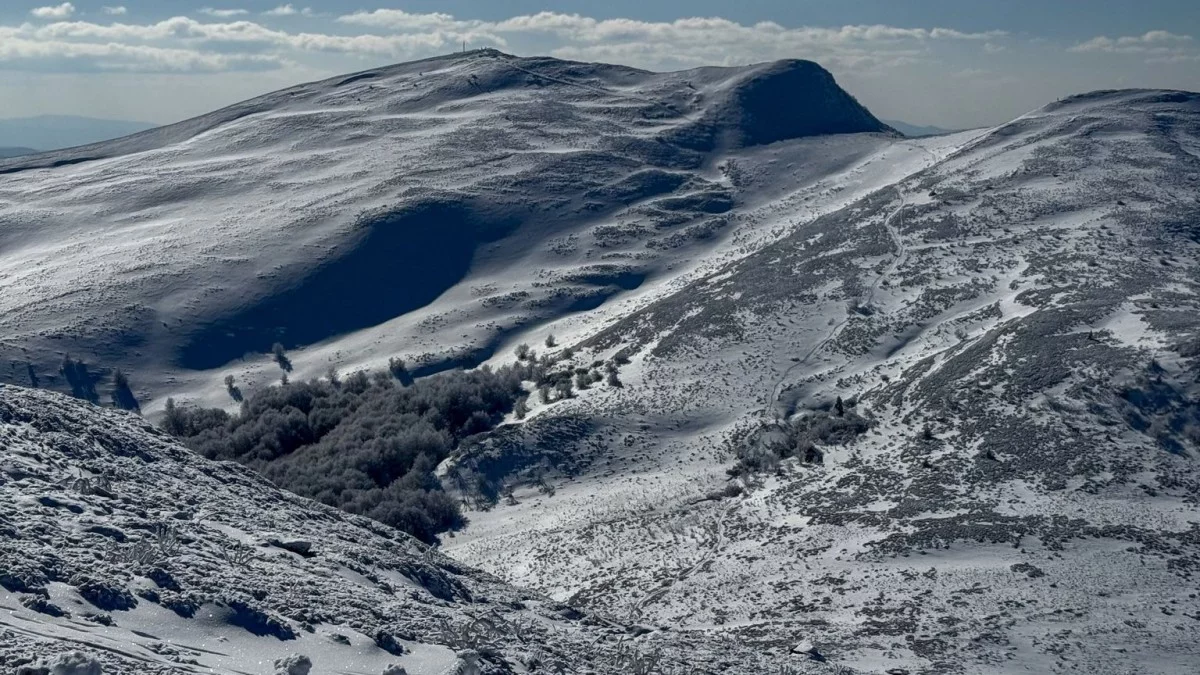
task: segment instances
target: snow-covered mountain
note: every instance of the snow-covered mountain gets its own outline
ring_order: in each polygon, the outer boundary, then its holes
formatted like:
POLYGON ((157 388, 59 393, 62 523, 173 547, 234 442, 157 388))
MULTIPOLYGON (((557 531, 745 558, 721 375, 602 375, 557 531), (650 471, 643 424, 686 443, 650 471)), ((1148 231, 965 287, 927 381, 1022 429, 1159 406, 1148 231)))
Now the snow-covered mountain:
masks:
POLYGON ((1200 661, 1194 639, 1200 608, 1194 583, 1200 559, 1200 315, 1197 310, 1200 239, 1200 95, 1180 92, 1104 92, 1071 98, 991 131, 902 143, 914 154, 933 153, 932 165, 829 214, 779 223, 779 238, 586 335, 587 350, 638 350, 623 389, 585 392, 526 427, 518 447, 542 448, 556 418, 588 430, 553 453, 591 460, 564 480, 553 498, 471 515, 473 526, 449 544, 451 555, 574 602, 679 630, 723 632, 768 651, 806 640, 835 662, 873 672, 1192 672, 1200 661), (720 491, 736 458, 752 470, 729 491, 720 491))
POLYGON ((746 68, 712 68, 666 74, 481 51, 398 66, 290 89, 204 116, 107 143, 0 162, 0 269, 3 357, 23 365, 6 377, 26 384, 26 360, 45 384, 52 383, 63 352, 104 368, 123 367, 148 394, 211 390, 228 371, 253 384, 266 353, 277 340, 289 348, 311 347, 295 358, 297 374, 322 374, 329 364, 379 365, 398 353, 431 369, 486 358, 518 331, 564 314, 594 308, 616 295, 674 275, 695 256, 724 238, 742 200, 767 198, 734 188, 726 159, 763 156, 772 141, 796 138, 787 179, 811 183, 887 150, 891 133, 811 62, 791 61, 746 68), (822 133, 884 132, 834 141, 822 133))
POLYGON ((21 156, 35 154, 37 151, 31 148, 23 147, 0 147, 0 159, 4 159, 21 156))
POLYGON ((882 120, 887 124, 899 132, 908 137, 919 137, 941 135, 955 133, 955 129, 948 129, 930 125, 917 125, 896 120, 882 120))
POLYGON ((222 378, 231 373, 249 391, 279 376, 267 350, 284 342, 299 378, 408 360, 418 375, 457 365, 508 363, 521 342, 581 370, 621 360, 620 385, 593 384, 467 444, 440 468, 444 477, 467 471, 510 486, 511 497, 470 515, 471 525, 443 542, 448 556, 587 612, 615 631, 635 624, 636 644, 667 650, 694 672, 763 673, 784 667, 849 672, 1194 672, 1197 668, 1200 454, 1200 228, 1200 94, 1166 91, 1097 92, 1063 100, 996 128, 905 139, 863 109, 815 64, 799 61, 664 74, 547 59, 521 59, 486 50, 386 68, 286 90, 199 118, 107 143, 0 163, 0 349, 11 364, 6 380, 61 388, 55 364, 68 351, 102 369, 123 367, 151 414, 168 394, 200 405, 229 406, 222 378))

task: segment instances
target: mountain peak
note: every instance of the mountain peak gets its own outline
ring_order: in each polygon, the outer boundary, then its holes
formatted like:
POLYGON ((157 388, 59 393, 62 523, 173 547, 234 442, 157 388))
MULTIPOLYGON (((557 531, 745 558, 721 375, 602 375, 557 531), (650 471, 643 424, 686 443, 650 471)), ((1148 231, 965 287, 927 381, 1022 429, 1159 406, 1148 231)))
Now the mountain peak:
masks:
POLYGON ((831 73, 813 61, 789 59, 772 62, 752 69, 733 90, 730 103, 738 120, 736 128, 743 145, 760 145, 790 138, 821 135, 873 132, 892 132, 891 128, 881 122, 852 96, 839 86, 831 73))

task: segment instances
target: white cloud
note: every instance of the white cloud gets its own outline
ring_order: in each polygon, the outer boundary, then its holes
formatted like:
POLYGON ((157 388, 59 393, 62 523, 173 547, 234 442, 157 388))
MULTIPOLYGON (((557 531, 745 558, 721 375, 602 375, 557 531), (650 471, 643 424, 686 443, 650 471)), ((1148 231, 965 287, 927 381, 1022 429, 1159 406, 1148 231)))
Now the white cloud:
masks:
POLYGON ((749 26, 721 18, 684 18, 669 22, 649 22, 623 18, 602 20, 575 14, 567 14, 545 11, 536 14, 516 16, 499 22, 463 21, 444 13, 415 14, 395 9, 378 9, 371 11, 360 11, 338 17, 338 22, 401 31, 436 30, 483 30, 501 33, 541 32, 584 41, 623 40, 643 38, 671 38, 708 35, 723 38, 742 38, 759 34, 767 38, 789 37, 810 41, 836 42, 957 39, 962 40, 986 40, 1007 36, 1003 30, 971 33, 945 28, 903 28, 881 25, 853 25, 836 28, 785 28, 777 23, 765 22, 749 26))
POLYGON ((65 2, 59 5, 39 7, 31 10, 30 14, 35 17, 45 19, 64 19, 69 17, 75 13, 75 6, 70 2, 65 2))
MULTIPOLYGON (((669 22, 649 22, 626 19, 597 19, 576 14, 546 12, 512 17, 501 21, 461 20, 447 13, 414 13, 392 9, 361 11, 336 18, 342 29, 329 32, 290 32, 241 18, 248 10, 206 8, 199 11, 222 20, 201 20, 179 16, 152 23, 101 23, 63 20, 43 25, 23 25, 17 28, 23 39, 72 42, 133 43, 159 48, 186 49, 201 54, 206 50, 268 53, 279 59, 293 59, 312 52, 332 52, 368 58, 403 60, 451 50, 461 43, 510 49, 512 44, 538 44, 537 50, 568 58, 614 61, 652 68, 671 68, 710 64, 739 64, 782 58, 809 58, 843 70, 873 71, 911 64, 927 58, 932 45, 939 42, 980 41, 990 45, 1007 37, 1002 31, 970 33, 946 28, 903 28, 880 25, 856 25, 833 28, 803 27, 789 28, 770 22, 747 25, 721 18, 687 18, 669 22)), ((263 13, 271 17, 312 14, 309 9, 298 9, 290 2, 263 13)))
MULTIPOLYGON (((333 52, 387 58, 401 58, 449 49, 461 39, 458 35, 438 32, 384 35, 335 35, 315 33, 292 33, 273 29, 251 21, 239 21, 224 23, 208 23, 185 17, 175 17, 151 24, 102 24, 80 21, 51 23, 43 26, 25 25, 13 30, 28 40, 88 40, 110 42, 173 42, 199 48, 206 43, 255 47, 272 47, 303 52, 333 52)), ((503 39, 495 38, 492 43, 504 46, 503 39)), ((479 35, 470 34, 473 39, 481 39, 479 35)))
POLYGON ((1067 51, 1080 52, 1137 53, 1143 54, 1150 53, 1163 54, 1177 51, 1193 42, 1192 36, 1171 33, 1164 30, 1153 30, 1137 36, 1126 36, 1114 38, 1103 36, 1099 36, 1070 47, 1067 51))
POLYGON ((101 9, 105 14, 117 16, 126 15, 128 11, 125 6, 105 6, 101 9))
POLYGON ((249 14, 249 11, 245 9, 222 9, 207 7, 198 10, 200 13, 219 18, 227 18, 249 14))
POLYGON ((263 16, 292 16, 296 15, 313 16, 313 11, 309 6, 302 9, 295 8, 292 4, 288 3, 263 12, 263 16))
POLYGON ((339 23, 401 34, 444 33, 470 42, 499 45, 524 38, 555 39, 561 43, 550 52, 564 58, 606 60, 651 67, 686 67, 705 64, 738 64, 784 57, 812 58, 833 67, 868 70, 894 67, 919 61, 931 43, 946 41, 995 41, 1008 37, 1004 31, 967 32, 946 28, 904 28, 881 25, 853 25, 834 28, 812 27, 787 28, 769 21, 747 26, 724 18, 684 18, 669 22, 651 22, 622 18, 601 20, 576 14, 548 12, 517 16, 500 21, 460 20, 446 13, 413 13, 396 9, 381 9, 361 11, 337 17, 339 23))
POLYGON ((337 18, 338 22, 389 29, 402 30, 452 29, 459 26, 482 23, 471 21, 458 21, 452 15, 440 13, 412 14, 402 10, 386 9, 379 9, 369 12, 361 11, 348 15, 344 15, 337 18))
POLYGON ((0 64, 40 71, 55 71, 182 72, 220 72, 236 70, 258 70, 278 68, 286 65, 286 61, 278 56, 255 54, 217 54, 188 49, 126 44, 114 42, 78 42, 50 39, 31 38, 20 30, 0 26, 0 64))

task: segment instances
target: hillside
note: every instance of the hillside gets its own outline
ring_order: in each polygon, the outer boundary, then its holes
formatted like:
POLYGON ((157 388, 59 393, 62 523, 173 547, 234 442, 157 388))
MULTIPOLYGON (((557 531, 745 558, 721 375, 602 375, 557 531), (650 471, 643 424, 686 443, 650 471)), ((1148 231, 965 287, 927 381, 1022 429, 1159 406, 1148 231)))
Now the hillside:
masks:
POLYGON ((534 672, 634 672, 639 659, 659 658, 662 666, 717 664, 728 659, 769 669, 769 661, 720 638, 641 636, 620 624, 506 585, 492 576, 465 567, 397 531, 282 492, 256 474, 234 463, 213 463, 197 457, 136 416, 103 409, 56 394, 0 385, 0 608, 0 669, 7 673, 79 650, 109 674, 186 673, 277 673, 277 662, 307 657, 315 674, 423 675, 534 672))
POLYGON ((1 162, 0 299, 0 353, 18 367, 2 375, 10 382, 30 384, 24 363, 31 362, 42 386, 64 387, 55 373, 64 352, 86 360, 102 372, 124 367, 146 398, 171 393, 220 391, 219 380, 232 371, 249 384, 277 377, 266 354, 277 341, 294 350, 297 374, 320 375, 330 363, 379 366, 397 354, 424 365, 419 373, 487 358, 516 332, 568 313, 588 310, 659 277, 669 277, 720 239, 743 201, 760 199, 735 187, 720 162, 739 153, 762 155, 764 144, 789 138, 805 161, 792 178, 810 183, 833 169, 853 166, 891 141, 890 131, 845 93, 820 66, 802 61, 658 74, 621 67, 509 56, 487 50, 406 64, 285 90, 201 117, 106 143, 1 162), (845 143, 830 142, 831 133, 849 134, 845 143))
POLYGON ((908 137, 918 137, 931 136, 955 133, 955 129, 948 129, 930 125, 917 125, 895 120, 884 120, 884 122, 904 135, 908 137))
POLYGON ((1200 320, 1197 308, 1200 243, 1200 95, 1178 92, 1099 92, 1066 100, 984 133, 945 137, 958 147, 928 168, 827 215, 796 223, 777 240, 619 318, 576 323, 580 364, 618 348, 637 352, 620 388, 587 390, 458 460, 463 466, 495 467, 493 456, 535 452, 563 467, 552 499, 527 488, 491 513, 471 513, 472 526, 449 544, 450 554, 566 600, 682 631, 720 631, 765 650, 807 639, 838 664, 879 672, 893 667, 910 672, 1191 672, 1200 659, 1192 634, 1200 613, 1194 582, 1200 559, 1200 434, 1200 320))
POLYGON ((35 154, 37 151, 31 148, 23 147, 0 147, 0 159, 3 159, 22 156, 26 155, 35 154))

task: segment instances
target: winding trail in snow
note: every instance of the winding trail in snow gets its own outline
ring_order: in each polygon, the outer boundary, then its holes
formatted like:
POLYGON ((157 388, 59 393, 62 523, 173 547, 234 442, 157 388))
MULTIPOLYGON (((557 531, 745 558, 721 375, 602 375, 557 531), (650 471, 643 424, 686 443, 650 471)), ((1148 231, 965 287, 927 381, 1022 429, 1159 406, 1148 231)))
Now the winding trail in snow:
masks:
MULTIPOLYGON (((777 421, 791 414, 791 405, 784 406, 780 400, 784 384, 795 370, 808 364, 812 357, 836 338, 853 317, 852 311, 848 310, 846 316, 835 324, 826 336, 806 352, 803 357, 786 369, 773 386, 770 401, 777 421)), ((867 292, 859 301, 861 306, 869 306, 874 299, 875 293, 884 279, 893 274, 907 255, 907 250, 900 235, 891 222, 901 214, 906 204, 904 195, 899 186, 894 186, 901 203, 884 219, 883 225, 896 247, 896 252, 888 266, 876 279, 867 292)))
POLYGON ((681 571, 658 588, 650 593, 635 605, 634 612, 636 620, 640 621, 644 614, 645 608, 664 597, 679 583, 691 577, 716 557, 718 553, 724 546, 726 541, 725 530, 725 523, 730 513, 739 505, 735 502, 731 504, 720 512, 715 523, 713 543, 697 562, 681 571))
MULTIPOLYGON (((907 200, 900 184, 909 177, 907 176, 892 186, 900 201, 899 205, 884 219, 883 226, 891 239, 896 250, 892 260, 884 271, 876 278, 863 297, 859 299, 859 306, 869 306, 874 300, 876 293, 885 279, 891 276, 907 258, 909 250, 893 221, 902 216, 903 209, 907 206, 907 200)), ((803 366, 807 365, 814 355, 836 339, 841 332, 853 317, 853 313, 849 310, 845 317, 836 323, 824 338, 807 351, 801 358, 786 369, 773 385, 769 400, 769 407, 774 413, 775 421, 780 421, 791 415, 794 402, 785 403, 781 401, 784 391, 784 386, 794 371, 803 366)), ((927 154, 934 160, 926 169, 936 164, 936 156, 926 148, 918 144, 912 146, 927 154)))

